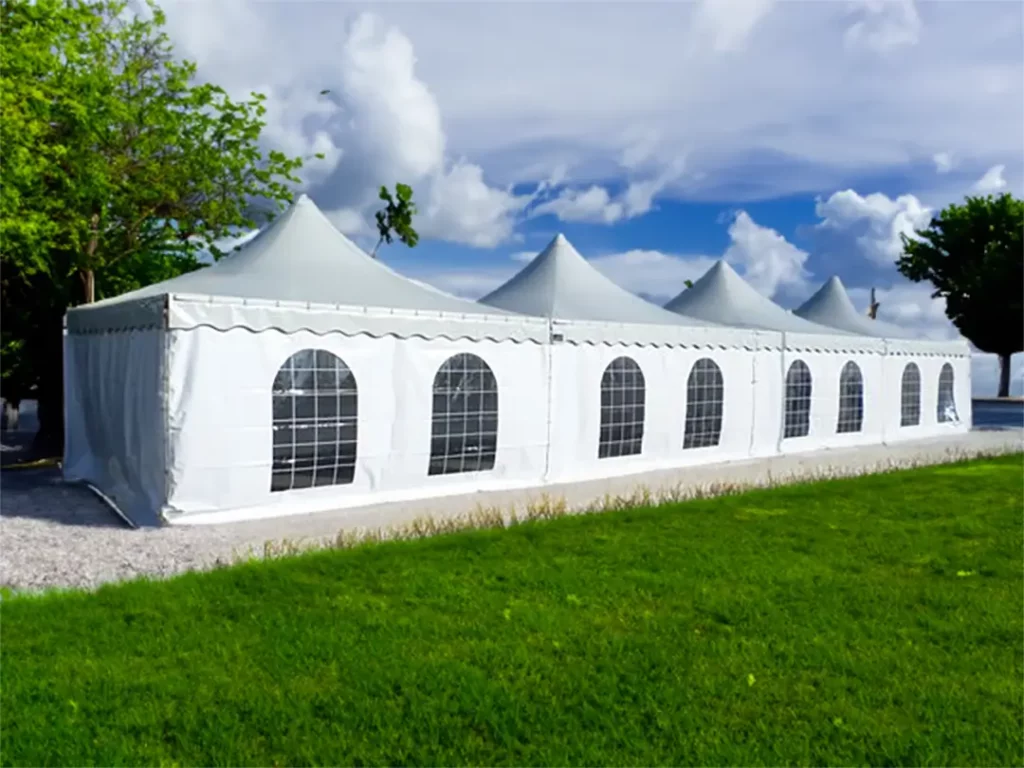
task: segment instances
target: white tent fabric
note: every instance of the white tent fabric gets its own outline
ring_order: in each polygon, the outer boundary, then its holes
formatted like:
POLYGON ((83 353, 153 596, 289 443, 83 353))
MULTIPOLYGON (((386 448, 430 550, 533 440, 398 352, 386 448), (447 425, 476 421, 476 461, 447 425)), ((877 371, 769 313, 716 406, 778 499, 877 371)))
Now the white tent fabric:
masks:
POLYGON ((481 304, 523 314, 556 319, 635 324, 684 325, 692 327, 715 325, 698 319, 673 316, 661 308, 621 288, 588 263, 562 234, 558 234, 538 256, 504 284, 480 300, 481 304))
POLYGON ((913 334, 902 328, 870 318, 857 312, 838 276, 833 276, 809 299, 793 312, 794 314, 806 320, 846 332, 871 337, 898 339, 914 338, 913 334))
POLYGON ((677 313, 724 325, 778 331, 828 335, 845 334, 835 328, 818 325, 796 316, 760 294, 740 277, 724 260, 719 260, 697 281, 666 304, 665 309, 677 313))
POLYGON ((205 268, 69 312, 69 330, 102 330, 111 327, 136 327, 160 324, 167 302, 165 297, 195 298, 222 297, 234 305, 245 303, 257 306, 321 305, 325 307, 383 308, 387 311, 506 316, 510 314, 500 309, 485 310, 479 304, 452 296, 399 275, 379 261, 371 258, 339 232, 306 195, 302 195, 288 210, 237 251, 205 268))
POLYGON ((373 260, 335 230, 310 200, 304 198, 236 254, 193 274, 68 312, 65 342, 65 478, 92 483, 139 524, 215 522, 302 513, 488 489, 519 487, 827 447, 874 443, 967 429, 970 422, 970 364, 966 344, 770 329, 780 315, 734 328, 673 314, 633 296, 599 274, 560 237, 529 268, 478 305, 406 279, 373 260), (793 370, 805 377, 792 388, 793 370))

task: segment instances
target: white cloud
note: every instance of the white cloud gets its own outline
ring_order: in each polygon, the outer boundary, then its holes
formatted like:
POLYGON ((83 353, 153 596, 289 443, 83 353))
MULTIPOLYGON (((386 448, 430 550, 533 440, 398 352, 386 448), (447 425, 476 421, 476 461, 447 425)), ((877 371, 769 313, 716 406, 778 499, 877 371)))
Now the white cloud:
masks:
POLYGON ((446 157, 467 157, 482 168, 488 185, 544 181, 558 166, 573 168, 574 189, 617 188, 637 163, 653 169, 692 148, 690 173, 669 183, 659 194, 735 201, 848 185, 853 174, 878 174, 947 152, 962 166, 1006 162, 1008 179, 1017 177, 1024 162, 1018 135, 1024 112, 1020 14, 1013 4, 932 4, 919 15, 911 3, 859 3, 854 10, 842 3, 706 2, 665 4, 598 4, 580 14, 578 4, 490 4, 485 15, 466 4, 372 4, 384 19, 359 30, 360 4, 165 0, 171 36, 180 52, 199 62, 199 76, 221 84, 236 96, 258 87, 269 93, 267 139, 303 156, 325 146, 330 159, 309 169, 318 192, 330 192, 342 207, 399 173, 431 175, 447 171, 446 157), (844 35, 851 45, 891 51, 898 55, 856 57, 842 51, 844 35), (524 47, 545 54, 524 58, 524 47), (379 173, 356 174, 362 164, 379 173))
POLYGON ((947 152, 940 152, 933 155, 933 161, 936 167, 936 172, 940 174, 949 173, 953 167, 953 160, 951 155, 947 152))
MULTIPOLYGON (((563 221, 572 221, 611 224, 644 215, 653 209, 655 197, 683 174, 684 160, 679 156, 663 170, 652 178, 630 182, 620 195, 614 197, 602 186, 594 185, 582 190, 565 188, 554 198, 534 206, 530 212, 531 217, 553 214, 563 221)), ((650 151, 649 146, 644 146, 643 150, 630 153, 628 149, 624 162, 634 167, 640 163, 644 154, 650 151)))
POLYGON ((460 161, 444 173, 433 177, 428 188, 427 204, 421 207, 422 216, 415 221, 420 235, 458 242, 484 248, 492 248, 511 238, 516 216, 532 198, 528 196, 517 196, 510 191, 488 186, 483 177, 483 171, 479 166, 460 161))
POLYGON ((809 254, 790 243, 776 230, 759 225, 744 211, 739 210, 728 229, 731 242, 724 255, 725 261, 742 266, 743 277, 759 292, 768 297, 772 296, 781 288, 799 289, 806 285, 808 275, 803 267, 809 254))
POLYGON ((844 40, 848 47, 863 47, 876 52, 884 52, 904 46, 915 45, 919 42, 922 25, 914 0, 859 0, 854 4, 860 18, 847 29, 844 40))
POLYGON ((700 0, 696 6, 693 27, 695 39, 708 41, 712 50, 720 53, 737 51, 743 47, 757 25, 771 10, 775 0, 700 0))
POLYGON ((519 251, 511 254, 509 258, 513 261, 523 263, 527 263, 537 256, 539 252, 529 251, 519 251))
POLYGON ((705 256, 676 256, 653 250, 634 249, 626 252, 596 257, 589 261, 593 266, 618 285, 636 294, 642 294, 661 303, 668 301, 684 289, 686 280, 697 280, 714 264, 715 259, 705 256))
POLYGON ((293 5, 283 17, 273 18, 277 9, 236 0, 205 4, 173 0, 168 5, 169 33, 185 54, 199 62, 200 74, 222 84, 238 99, 253 90, 267 94, 264 139, 271 147, 308 159, 302 174, 310 194, 344 232, 355 236, 369 233, 380 185, 412 184, 420 214, 415 223, 423 236, 483 247, 493 246, 511 237, 516 218, 529 200, 488 184, 482 167, 462 159, 451 163, 438 99, 417 71, 418 64, 412 41, 397 27, 370 13, 333 15, 323 24, 333 32, 328 55, 321 59, 306 40, 285 51, 284 42, 291 35, 299 36, 308 25, 295 26, 303 11, 293 5), (244 48, 226 41, 242 39, 222 30, 244 31, 244 48), (338 44, 338 27, 344 29, 338 44))
POLYGON ((1004 177, 1005 165, 1001 164, 989 168, 986 172, 972 187, 972 191, 982 194, 991 194, 1002 190, 1007 187, 1007 182, 1004 177))
POLYGON ((594 185, 584 190, 565 189, 554 199, 540 204, 532 209, 531 216, 538 216, 552 214, 564 221, 583 221, 610 224, 621 220, 624 215, 624 206, 620 201, 614 200, 606 189, 600 186, 594 185))
POLYGON ((844 242, 851 239, 859 253, 878 265, 891 267, 903 250, 901 235, 914 236, 915 230, 925 228, 931 220, 931 212, 914 195, 902 195, 893 200, 880 192, 862 196, 850 188, 833 194, 826 200, 817 200, 816 214, 824 220, 816 226, 819 231, 832 231, 840 234, 844 242))

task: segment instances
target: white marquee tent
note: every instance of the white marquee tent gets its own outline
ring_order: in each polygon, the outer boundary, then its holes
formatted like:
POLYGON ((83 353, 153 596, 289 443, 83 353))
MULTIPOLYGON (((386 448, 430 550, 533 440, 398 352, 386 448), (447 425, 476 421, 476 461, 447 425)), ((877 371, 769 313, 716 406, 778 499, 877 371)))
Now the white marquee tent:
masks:
MULTIPOLYGON (((779 452, 921 437, 947 428, 937 417, 941 364, 934 361, 947 358, 964 365, 967 348, 965 342, 907 342, 911 335, 906 330, 859 315, 835 276, 796 312, 787 311, 753 289, 725 261, 718 261, 703 277, 666 304, 666 309, 731 326, 768 329, 781 332, 781 367, 785 392, 779 452), (936 398, 932 419, 921 418, 921 401, 936 398)), ((776 351, 759 350, 757 357, 764 369, 770 368, 776 351)), ((943 394, 942 409, 953 399, 943 394)), ((955 408, 949 421, 956 423, 955 408)), ((965 393, 958 400, 968 401, 965 393)))
POLYGON ((645 302, 603 277, 560 236, 517 276, 479 303, 466 301, 402 277, 367 255, 336 230, 305 196, 252 241, 211 267, 67 313, 65 349, 66 479, 88 482, 109 496, 129 518, 140 524, 212 522, 315 511, 478 490, 541 485, 550 482, 925 434, 967 427, 943 399, 967 405, 969 374, 966 345, 880 338, 854 332, 807 333, 774 327, 787 312, 774 306, 772 322, 730 322, 682 316, 645 302), (804 390, 788 381, 785 367, 802 354, 813 373, 814 405, 792 405, 804 390), (859 398, 840 390, 841 365, 867 355, 886 362, 863 368, 859 398), (917 390, 900 387, 897 367, 920 366, 917 390), (897 428, 907 403, 916 404, 917 423, 897 428), (856 412, 861 416, 838 424, 837 411, 856 412), (794 418, 806 434, 786 436, 794 418), (935 394, 940 367, 946 393, 935 394))

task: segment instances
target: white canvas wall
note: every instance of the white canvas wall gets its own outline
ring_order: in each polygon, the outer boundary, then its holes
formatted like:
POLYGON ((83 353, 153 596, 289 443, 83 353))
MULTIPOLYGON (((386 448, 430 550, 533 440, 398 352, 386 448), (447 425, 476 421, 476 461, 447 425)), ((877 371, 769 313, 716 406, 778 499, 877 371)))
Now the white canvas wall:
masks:
POLYGON ((382 330, 374 335, 302 330, 251 330, 240 323, 223 329, 198 324, 190 328, 73 333, 66 337, 67 479, 92 481, 138 523, 156 523, 160 513, 170 522, 210 522, 310 512, 405 499, 542 484, 833 447, 868 444, 963 431, 970 427, 970 358, 934 352, 886 354, 884 341, 862 342, 840 352, 821 341, 784 343, 781 334, 739 334, 734 342, 693 331, 696 347, 673 339, 643 344, 580 340, 602 329, 558 325, 567 340, 543 343, 536 334, 501 340, 463 335, 454 324, 450 337, 408 337, 382 330), (357 450, 352 483, 271 492, 273 454, 273 382, 282 364, 298 351, 322 349, 341 359, 358 382, 357 450), (434 377, 444 361, 462 352, 478 356, 490 367, 498 386, 497 450, 493 470, 429 476, 434 377), (643 452, 637 456, 598 458, 602 376, 609 363, 626 355, 643 371, 645 387, 643 452), (699 359, 713 359, 723 377, 722 429, 717 445, 684 449, 688 376, 699 359), (782 439, 786 373, 797 358, 807 365, 813 378, 808 436, 782 439), (864 381, 864 418, 860 432, 837 434, 840 371, 848 360, 858 364, 864 381), (909 359, 918 363, 922 378, 921 425, 900 429, 901 373, 909 359), (953 364, 959 423, 939 425, 935 419, 939 372, 946 361, 953 364))
POLYGON ((132 519, 143 524, 155 524, 165 493, 165 437, 163 413, 164 382, 163 359, 164 330, 149 329, 114 333, 66 335, 64 351, 65 442, 63 472, 67 480, 89 482, 110 496, 122 511, 132 519))
POLYGON ((751 352, 739 349, 614 345, 556 344, 553 348, 552 438, 550 480, 561 481, 626 474, 658 467, 682 466, 749 457, 751 452, 752 426, 756 401, 768 402, 773 396, 771 385, 759 391, 754 384, 754 358, 751 352), (607 366, 618 357, 627 357, 640 366, 645 380, 645 417, 642 455, 598 458, 601 417, 601 380, 607 366), (713 360, 721 371, 724 385, 723 419, 720 442, 714 447, 683 448, 687 407, 687 381, 694 364, 703 357, 713 360))
POLYGON ((890 388, 886 434, 886 440, 892 442, 938 436, 968 429, 971 423, 970 378, 969 358, 963 356, 917 355, 898 354, 888 356, 885 362, 886 378, 890 388), (902 381, 905 368, 911 362, 917 365, 920 372, 921 386, 920 423, 915 426, 902 426, 902 381), (945 364, 951 365, 954 372, 954 394, 958 420, 949 422, 940 422, 937 417, 940 372, 945 364))
POLYGON ((300 513, 433 495, 536 484, 542 480, 546 457, 547 415, 547 349, 535 343, 382 337, 268 333, 200 328, 171 332, 169 377, 188 384, 172 388, 169 406, 171 473, 167 518, 172 521, 201 520, 203 515, 232 510, 224 519, 300 513), (291 355, 305 349, 324 349, 342 359, 354 375, 358 389, 358 445, 354 480, 347 484, 278 492, 270 491, 272 452, 272 384, 278 369, 291 355), (463 351, 477 355, 491 367, 498 384, 498 453, 493 471, 427 476, 431 437, 432 388, 436 372, 448 358, 463 351))

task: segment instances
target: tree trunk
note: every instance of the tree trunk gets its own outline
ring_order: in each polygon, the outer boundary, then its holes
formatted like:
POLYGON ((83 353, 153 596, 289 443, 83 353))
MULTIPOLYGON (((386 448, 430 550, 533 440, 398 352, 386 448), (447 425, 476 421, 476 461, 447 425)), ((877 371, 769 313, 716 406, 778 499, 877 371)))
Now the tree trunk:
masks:
MULTIPOLYGON (((91 235, 86 248, 87 263, 92 265, 98 247, 100 214, 98 212, 93 214, 90 220, 91 235)), ((95 302, 95 274, 92 268, 90 267, 79 270, 83 285, 83 303, 90 304, 95 302)))
POLYGON ((80 270, 80 276, 83 286, 83 303, 90 304, 95 302, 95 275, 92 269, 80 270))
POLYGON ((1000 375, 999 382, 998 397, 1004 398, 1009 396, 1010 381, 1011 373, 1011 354, 999 354, 1000 368, 1000 375))

